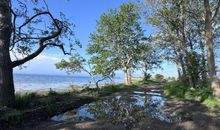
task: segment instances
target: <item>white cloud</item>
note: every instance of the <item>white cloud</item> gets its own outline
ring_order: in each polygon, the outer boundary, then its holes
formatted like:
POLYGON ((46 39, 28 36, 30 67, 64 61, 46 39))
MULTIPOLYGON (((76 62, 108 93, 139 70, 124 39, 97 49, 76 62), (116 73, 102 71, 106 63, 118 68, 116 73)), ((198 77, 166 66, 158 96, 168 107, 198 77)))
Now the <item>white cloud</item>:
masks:
POLYGON ((33 74, 47 74, 51 75, 55 74, 59 75, 62 74, 62 75, 66 73, 62 71, 56 69, 55 64, 61 60, 62 58, 66 58, 64 57, 62 57, 58 55, 50 54, 42 53, 44 54, 41 54, 35 58, 31 60, 24 64, 22 69, 19 68, 21 67, 17 67, 14 69, 14 73, 18 73, 33 74))
POLYGON ((38 56, 34 59, 37 60, 45 60, 56 61, 58 62, 62 59, 59 57, 52 56, 46 55, 41 55, 39 56, 38 56))

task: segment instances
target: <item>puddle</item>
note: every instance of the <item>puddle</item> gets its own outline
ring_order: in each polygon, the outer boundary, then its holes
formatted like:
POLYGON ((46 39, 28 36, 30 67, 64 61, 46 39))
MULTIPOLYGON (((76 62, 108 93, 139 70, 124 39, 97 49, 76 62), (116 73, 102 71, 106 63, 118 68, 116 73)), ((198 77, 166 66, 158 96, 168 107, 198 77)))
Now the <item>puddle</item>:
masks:
POLYGON ((161 96, 160 91, 156 90, 152 90, 147 92, 134 91, 133 94, 120 96, 110 97, 107 98, 99 101, 88 104, 85 105, 76 110, 69 111, 65 113, 55 116, 51 118, 53 121, 73 121, 78 122, 92 120, 102 119, 109 120, 114 124, 118 124, 123 125, 127 128, 130 128, 135 127, 138 122, 145 118, 156 118, 162 121, 168 122, 169 123, 180 122, 181 118, 176 115, 174 114, 176 113, 168 113, 163 110, 163 106, 166 101, 166 99, 165 98, 161 96))

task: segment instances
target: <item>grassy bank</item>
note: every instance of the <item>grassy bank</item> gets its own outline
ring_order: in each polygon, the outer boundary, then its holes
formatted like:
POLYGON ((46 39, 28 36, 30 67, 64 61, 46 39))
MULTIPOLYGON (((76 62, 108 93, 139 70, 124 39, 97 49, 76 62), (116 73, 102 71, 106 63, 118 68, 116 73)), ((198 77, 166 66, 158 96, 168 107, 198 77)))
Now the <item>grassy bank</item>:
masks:
POLYGON ((51 91, 38 92, 24 93, 20 93, 16 94, 16 104, 15 108, 0 108, 0 129, 3 128, 16 126, 16 127, 34 123, 34 124, 40 121, 50 118, 51 116, 65 112, 69 110, 75 109, 83 105, 99 99, 99 98, 107 96, 117 92, 123 91, 128 89, 132 87, 137 87, 142 84, 140 83, 135 83, 133 84, 128 86, 128 85, 121 84, 111 85, 105 86, 99 89, 93 88, 87 88, 81 91, 69 90, 57 91, 49 90, 51 91))
POLYGON ((90 97, 96 99, 97 99, 100 97, 107 96, 112 94, 116 92, 119 92, 132 87, 137 87, 143 84, 144 83, 138 82, 136 82, 131 85, 127 85, 121 84, 110 85, 104 86, 98 89, 96 88, 86 88, 80 91, 71 90, 67 90, 55 91, 53 90, 40 92, 22 93, 20 93, 16 94, 16 109, 21 110, 30 109, 35 107, 44 106, 55 103, 55 102, 72 100, 73 99, 77 99, 83 97, 90 97))
POLYGON ((171 81, 173 82, 168 82, 166 86, 165 86, 163 90, 165 95, 170 96, 176 99, 181 100, 185 100, 187 99, 192 100, 196 100, 201 102, 209 108, 214 109, 220 109, 220 100, 215 98, 212 94, 212 91, 210 86, 208 86, 202 85, 197 88, 193 88, 186 86, 185 86, 181 83, 177 81, 171 81))

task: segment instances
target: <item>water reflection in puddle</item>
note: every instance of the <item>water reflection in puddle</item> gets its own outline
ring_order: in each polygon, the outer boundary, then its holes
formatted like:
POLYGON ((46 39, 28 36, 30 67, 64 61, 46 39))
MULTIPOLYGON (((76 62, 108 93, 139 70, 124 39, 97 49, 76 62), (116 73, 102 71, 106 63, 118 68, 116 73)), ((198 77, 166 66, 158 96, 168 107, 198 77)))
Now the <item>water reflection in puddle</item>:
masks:
POLYGON ((176 115, 172 113, 170 113, 164 112, 162 108, 165 102, 165 98, 161 96, 160 92, 157 90, 153 90, 146 92, 134 91, 133 94, 120 96, 111 97, 95 102, 88 104, 85 105, 76 110, 69 111, 65 113, 52 117, 51 119, 55 121, 73 121, 78 122, 87 120, 106 119, 110 120, 113 124, 122 124, 127 128, 135 127, 136 124, 141 120, 145 118, 156 118, 162 121, 164 121, 170 123, 176 122, 180 122, 181 118, 176 115))

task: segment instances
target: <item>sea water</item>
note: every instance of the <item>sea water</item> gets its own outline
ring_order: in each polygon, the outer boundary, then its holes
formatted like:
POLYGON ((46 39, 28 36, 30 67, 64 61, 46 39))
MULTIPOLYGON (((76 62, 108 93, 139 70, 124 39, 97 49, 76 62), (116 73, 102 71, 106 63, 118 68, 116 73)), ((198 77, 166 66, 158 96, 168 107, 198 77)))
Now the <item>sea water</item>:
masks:
MULTIPOLYGON (((73 86, 83 86, 94 85, 92 78, 87 76, 74 76, 66 75, 62 76, 58 75, 45 75, 27 74, 14 74, 14 79, 15 91, 18 92, 40 91, 41 91, 53 89, 51 90, 59 90, 68 88, 72 85, 73 86)), ((123 82, 122 78, 114 78, 114 83, 119 83, 123 82)), ((106 83, 110 83, 110 81, 109 80, 105 80, 102 84, 106 83)), ((98 80, 98 77, 97 78, 98 80)))

